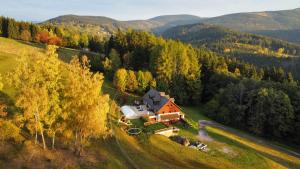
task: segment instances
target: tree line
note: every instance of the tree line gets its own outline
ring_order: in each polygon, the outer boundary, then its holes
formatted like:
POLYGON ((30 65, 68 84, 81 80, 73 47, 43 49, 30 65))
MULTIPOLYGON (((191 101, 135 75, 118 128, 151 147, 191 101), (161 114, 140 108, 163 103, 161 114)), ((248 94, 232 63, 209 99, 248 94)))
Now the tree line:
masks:
POLYGON ((121 68, 116 71, 113 79, 113 83, 119 91, 123 92, 127 91, 129 92, 143 94, 151 88, 156 88, 156 81, 153 77, 150 71, 141 71, 136 72, 132 70, 127 70, 123 68, 121 68))
POLYGON ((87 48, 92 51, 99 52, 104 50, 102 48, 104 40, 102 36, 92 35, 69 28, 61 26, 55 26, 48 24, 36 24, 28 22, 18 21, 11 18, 4 17, 0 17, 0 36, 8 38, 30 42, 36 42, 46 44, 74 48, 87 48))
POLYGON ((258 82, 254 80, 245 79, 235 84, 229 84, 217 94, 207 103, 209 111, 206 115, 212 118, 227 125, 229 125, 249 131, 258 135, 274 138, 284 138, 295 143, 299 143, 299 134, 300 130, 299 123, 299 97, 300 91, 298 86, 277 83, 263 82, 258 82))

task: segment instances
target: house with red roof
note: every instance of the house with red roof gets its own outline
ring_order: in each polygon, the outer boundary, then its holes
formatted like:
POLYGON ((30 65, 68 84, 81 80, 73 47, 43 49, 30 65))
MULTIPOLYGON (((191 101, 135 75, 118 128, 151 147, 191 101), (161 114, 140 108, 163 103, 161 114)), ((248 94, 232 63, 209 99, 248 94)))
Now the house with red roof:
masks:
POLYGON ((142 101, 142 103, 150 113, 144 117, 147 121, 152 122, 169 122, 171 123, 179 121, 179 120, 184 118, 184 114, 181 113, 181 108, 175 103, 175 99, 174 98, 170 98, 170 96, 165 94, 164 92, 158 92, 157 90, 151 89, 143 96, 142 101))

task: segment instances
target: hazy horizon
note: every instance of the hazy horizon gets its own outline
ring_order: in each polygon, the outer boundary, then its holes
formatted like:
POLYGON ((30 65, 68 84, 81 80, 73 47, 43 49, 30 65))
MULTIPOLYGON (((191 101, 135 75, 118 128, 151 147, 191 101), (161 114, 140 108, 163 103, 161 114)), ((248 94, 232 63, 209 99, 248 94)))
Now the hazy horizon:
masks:
POLYGON ((201 17, 212 17, 234 13, 247 12, 272 11, 281 10, 300 8, 300 1, 294 0, 288 0, 284 1, 280 0, 267 0, 263 1, 259 0, 211 0, 210 2, 206 2, 197 0, 190 0, 188 3, 183 0, 150 0, 146 1, 138 0, 84 0, 86 1, 78 0, 47 0, 43 1, 33 0, 14 0, 8 1, 0 0, 1 4, 0 9, 0 15, 5 16, 12 17, 18 20, 35 21, 42 21, 62 15, 72 14, 77 15, 100 16, 104 16, 120 20, 134 20, 147 19, 162 15, 171 15, 184 14, 195 15, 201 17))

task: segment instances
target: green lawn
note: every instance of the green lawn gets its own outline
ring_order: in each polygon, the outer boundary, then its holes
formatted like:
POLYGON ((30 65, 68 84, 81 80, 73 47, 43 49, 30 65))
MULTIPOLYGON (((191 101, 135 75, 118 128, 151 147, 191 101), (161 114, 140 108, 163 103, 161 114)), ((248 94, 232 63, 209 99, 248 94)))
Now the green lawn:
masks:
POLYGON ((143 128, 144 127, 144 123, 145 121, 144 120, 140 118, 141 119, 134 119, 130 120, 133 125, 133 127, 143 128))
POLYGON ((137 127, 142 129, 144 133, 152 133, 150 134, 154 133, 154 131, 162 129, 167 128, 167 126, 161 123, 157 123, 146 126, 144 126, 145 120, 144 121, 141 117, 140 119, 134 119, 129 121, 131 121, 133 125, 132 127, 137 127))
POLYGON ((201 120, 209 120, 209 118, 207 118, 204 114, 203 116, 203 111, 202 109, 204 108, 200 107, 181 107, 182 110, 187 117, 187 118, 194 119, 194 121, 201 120))

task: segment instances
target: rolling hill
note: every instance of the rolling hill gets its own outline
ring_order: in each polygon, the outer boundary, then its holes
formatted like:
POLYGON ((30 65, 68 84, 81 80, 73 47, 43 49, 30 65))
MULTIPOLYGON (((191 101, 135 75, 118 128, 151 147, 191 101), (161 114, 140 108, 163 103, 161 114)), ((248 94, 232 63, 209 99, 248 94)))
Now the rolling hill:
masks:
POLYGON ((44 22, 45 23, 60 24, 83 25, 91 25, 98 26, 102 27, 105 31, 109 32, 113 32, 117 30, 118 29, 124 30, 125 29, 131 28, 139 30, 151 31, 159 33, 171 27, 181 25, 197 23, 204 19, 201 18, 196 16, 190 15, 170 15, 160 16, 146 20, 119 21, 117 20, 106 17, 100 16, 88 16, 68 15, 64 15, 49 20, 44 22))
POLYGON ((98 26, 101 31, 111 33, 119 29, 124 30, 130 28, 140 30, 149 31, 160 34, 170 28, 178 26, 199 23, 205 23, 222 26, 228 28, 239 31, 263 35, 282 39, 293 42, 300 43, 299 36, 300 38, 300 8, 291 10, 271 11, 240 13, 231 14, 209 18, 203 18, 192 15, 168 15, 160 16, 145 20, 141 20, 121 21, 102 16, 89 16, 67 15, 59 16, 42 23, 62 24, 79 26, 98 26))
POLYGON ((296 30, 300 30, 300 8, 291 10, 271 11, 260 12, 240 13, 226 15, 207 19, 203 23, 208 23, 226 27, 234 30, 265 35, 272 37, 280 38, 286 40, 299 43, 299 38, 294 37, 300 37, 300 32, 296 30))
POLYGON ((161 31, 162 27, 170 28, 176 26, 197 23, 201 22, 206 23, 223 26, 235 30, 249 32, 259 31, 276 30, 295 30, 300 29, 300 8, 290 10, 272 11, 241 13, 230 14, 216 17, 208 18, 202 18, 197 16, 191 15, 168 15, 160 16, 145 20, 121 21, 106 17, 102 16, 89 16, 67 15, 59 16, 44 22, 47 23, 72 23, 83 24, 100 25, 107 26, 113 28, 126 28, 130 27, 134 29, 151 30, 157 30, 161 31))
POLYGON ((290 30, 299 29, 300 27, 300 8, 291 10, 273 11, 260 12, 240 13, 232 14, 211 18, 210 18, 204 21, 206 23, 214 24, 219 25, 236 30, 241 31, 247 31, 247 32, 267 30, 290 30))

